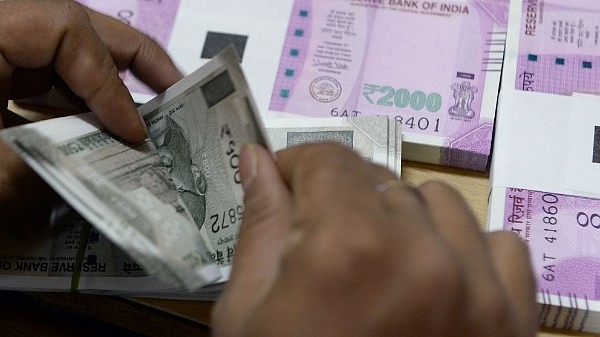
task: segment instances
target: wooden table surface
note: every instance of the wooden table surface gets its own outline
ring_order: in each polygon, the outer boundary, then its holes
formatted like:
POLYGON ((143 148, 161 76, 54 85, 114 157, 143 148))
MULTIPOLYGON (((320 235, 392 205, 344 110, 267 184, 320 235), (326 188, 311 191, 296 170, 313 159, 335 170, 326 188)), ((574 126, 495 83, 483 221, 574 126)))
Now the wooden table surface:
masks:
MULTIPOLYGON (((108 296, 61 293, 26 293, 6 291, 0 291, 0 334, 16 335, 72 336, 84 334, 88 336, 125 335, 172 336, 185 335, 210 336, 210 312, 214 302, 141 298, 124 298, 108 296)), ((428 180, 441 180, 457 188, 473 210, 475 216, 483 229, 486 222, 489 187, 488 173, 468 171, 432 165, 403 161, 402 179, 412 184, 419 184, 428 180)), ((538 337, 563 336, 589 336, 591 335, 565 331, 554 331, 543 329, 538 333, 538 337)), ((32 117, 28 111, 11 104, 10 108, 31 119, 49 116, 43 111, 32 117)))

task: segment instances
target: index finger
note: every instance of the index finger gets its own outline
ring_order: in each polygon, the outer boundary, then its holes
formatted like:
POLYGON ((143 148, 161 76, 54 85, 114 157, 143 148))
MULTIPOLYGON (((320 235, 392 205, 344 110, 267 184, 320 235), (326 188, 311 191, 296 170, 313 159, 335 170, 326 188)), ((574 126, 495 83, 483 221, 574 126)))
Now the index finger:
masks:
POLYGON ((159 93, 165 90, 183 77, 182 73, 179 71, 165 50, 157 43, 146 35, 114 18, 98 13, 92 10, 88 9, 88 14, 95 30, 108 49, 116 65, 119 70, 129 69, 141 80, 155 91, 159 93))
POLYGON ((0 2, 0 16, 4 19, 0 20, 0 53, 4 56, 0 60, 0 78, 9 79, 15 67, 28 68, 38 68, 54 63, 55 71, 75 94, 83 99, 91 110, 95 113, 108 130, 129 142, 137 142, 146 138, 145 130, 142 124, 131 96, 119 77, 117 69, 107 49, 92 27, 86 9, 72 1, 42 1, 20 0, 21 1, 0 2))

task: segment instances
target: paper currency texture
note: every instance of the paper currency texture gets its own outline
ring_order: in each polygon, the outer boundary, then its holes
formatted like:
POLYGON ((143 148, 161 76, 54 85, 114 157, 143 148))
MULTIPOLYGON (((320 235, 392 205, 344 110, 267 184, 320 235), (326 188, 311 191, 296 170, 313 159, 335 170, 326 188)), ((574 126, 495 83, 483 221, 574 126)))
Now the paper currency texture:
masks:
POLYGON ((88 221, 141 265, 148 274, 158 276, 178 289, 197 289, 227 276, 235 251, 238 230, 243 215, 242 192, 239 170, 239 153, 242 145, 247 142, 268 145, 235 51, 230 48, 216 56, 213 60, 139 109, 145 119, 152 139, 136 145, 124 144, 103 130, 92 114, 52 120, 4 130, 0 135, 17 150, 32 167, 88 221))
MULTIPOLYGON (((327 117, 388 116, 403 124, 404 144, 405 159, 485 171, 488 164, 504 45, 508 0, 401 1, 395 0, 322 0, 243 1, 213 2, 205 0, 180 0, 116 1, 80 0, 84 4, 124 21, 156 38, 185 73, 195 69, 228 44, 235 44, 262 115, 266 117, 293 117, 302 116, 327 117)), ((124 75, 136 101, 145 102, 150 95, 133 85, 129 85, 129 75, 124 75)))
POLYGON ((385 116, 376 117, 372 116, 364 116, 360 117, 336 118, 313 118, 291 119, 277 118, 264 120, 267 132, 274 150, 282 149, 303 144, 321 142, 334 142, 339 143, 352 149, 358 153, 366 160, 386 167, 400 177, 401 173, 402 143, 401 124, 385 116))
POLYGON ((600 94, 600 8, 596 2, 587 0, 578 0, 566 2, 558 0, 548 0, 544 1, 523 1, 521 22, 519 26, 520 36, 517 66, 517 76, 515 80, 515 88, 519 90, 562 95, 570 95, 574 92, 600 94))
POLYGON ((599 1, 512 0, 510 6, 506 48, 498 107, 490 180, 492 185, 489 212, 489 230, 511 230, 528 243, 538 287, 539 324, 547 327, 600 333, 600 311, 596 276, 600 271, 597 236, 593 229, 597 224, 600 172, 595 156, 597 127, 600 123, 599 104, 598 89, 600 84, 598 74, 599 1))
POLYGON ((513 232, 528 244, 534 273, 537 280, 537 289, 539 308, 539 324, 557 329, 588 331, 597 331, 598 313, 600 309, 600 288, 598 282, 600 275, 600 257, 598 253, 600 245, 600 199, 517 188, 494 188, 494 201, 491 206, 495 215, 494 229, 500 229, 513 232))
POLYGON ((424 160, 473 169, 485 169, 490 150, 497 91, 501 66, 508 1, 452 1, 436 2, 414 1, 363 1, 329 0, 323 1, 295 0, 271 100, 270 110, 317 117, 362 116, 386 115, 402 123, 406 146, 419 143, 439 150, 427 160, 427 151, 406 151, 407 159, 424 160))
POLYGON ((215 261, 221 266, 230 266, 234 258, 238 232, 244 212, 242 189, 239 170, 239 157, 242 146, 249 142, 267 144, 255 104, 248 89, 234 49, 229 48, 203 67, 204 74, 201 78, 188 77, 158 98, 142 106, 139 110, 146 123, 152 140, 182 200, 207 244, 215 261))

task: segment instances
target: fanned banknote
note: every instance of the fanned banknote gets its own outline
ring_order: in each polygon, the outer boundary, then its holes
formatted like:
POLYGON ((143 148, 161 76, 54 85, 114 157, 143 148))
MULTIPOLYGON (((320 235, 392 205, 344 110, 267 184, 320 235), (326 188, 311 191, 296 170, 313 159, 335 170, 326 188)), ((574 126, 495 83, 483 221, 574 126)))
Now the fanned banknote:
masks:
POLYGON ((563 1, 557 0, 512 0, 509 14, 509 23, 501 89, 499 99, 490 179, 492 186, 489 211, 489 230, 510 230, 528 243, 538 287, 539 323, 547 327, 600 333, 600 285, 598 276, 600 272, 600 239, 598 235, 600 207, 600 98, 600 35, 600 2, 588 0, 563 1))
POLYGON ((101 128, 92 114, 51 120, 2 131, 1 136, 53 187, 87 220, 99 231, 137 261, 148 274, 158 276, 176 289, 195 289, 228 277, 229 266, 234 255, 238 229, 243 215, 242 190, 239 175, 239 153, 243 143, 250 142, 266 145, 262 128, 234 49, 229 48, 196 72, 176 84, 139 109, 145 120, 152 139, 133 146, 124 145, 101 128))
POLYGON ((324 118, 280 119, 281 118, 265 119, 264 121, 273 149, 277 150, 302 144, 320 142, 336 142, 346 146, 356 151, 366 160, 386 167, 401 177, 402 141, 401 124, 386 116, 372 117, 324 118))

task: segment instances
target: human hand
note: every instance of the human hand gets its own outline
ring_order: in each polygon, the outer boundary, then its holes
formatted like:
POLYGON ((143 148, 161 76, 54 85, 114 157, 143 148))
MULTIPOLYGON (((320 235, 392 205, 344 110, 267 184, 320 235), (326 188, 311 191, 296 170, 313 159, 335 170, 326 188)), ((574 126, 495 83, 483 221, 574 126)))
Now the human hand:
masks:
POLYGON ((83 100, 109 130, 126 141, 137 142, 146 138, 145 132, 131 96, 118 75, 118 70, 131 69, 133 73, 157 92, 163 91, 182 77, 164 50, 155 42, 143 34, 117 20, 93 11, 69 0, 19 0, 0 2, 0 52, 0 103, 7 107, 7 100, 41 95, 55 86, 65 86, 74 94, 83 100))
POLYGON ((430 182, 413 188, 396 182, 386 185, 396 177, 385 168, 367 163, 354 153, 336 144, 302 146, 279 152, 277 164, 267 151, 257 146, 248 146, 242 153, 240 166, 245 193, 245 214, 231 277, 213 312, 213 333, 219 336, 534 336, 536 328, 536 308, 534 296, 534 280, 525 244, 509 232, 482 233, 467 206, 456 191, 442 183, 430 182))
MULTIPOLYGON (((157 92, 163 91, 182 77, 165 51, 148 37, 119 21, 95 12, 69 0, 22 0, 12 1, 0 1, 0 96, 0 128, 22 123, 20 118, 6 109, 8 100, 41 95, 53 87, 64 88, 83 100, 90 110, 95 113, 108 130, 128 142, 137 142, 146 138, 145 131, 131 96, 118 75, 118 70, 130 69, 139 78, 157 92)), ((8 223, 18 227, 18 223, 25 223, 29 226, 33 218, 47 219, 52 194, 49 189, 17 156, 5 143, 0 142, 0 223, 8 223)))

